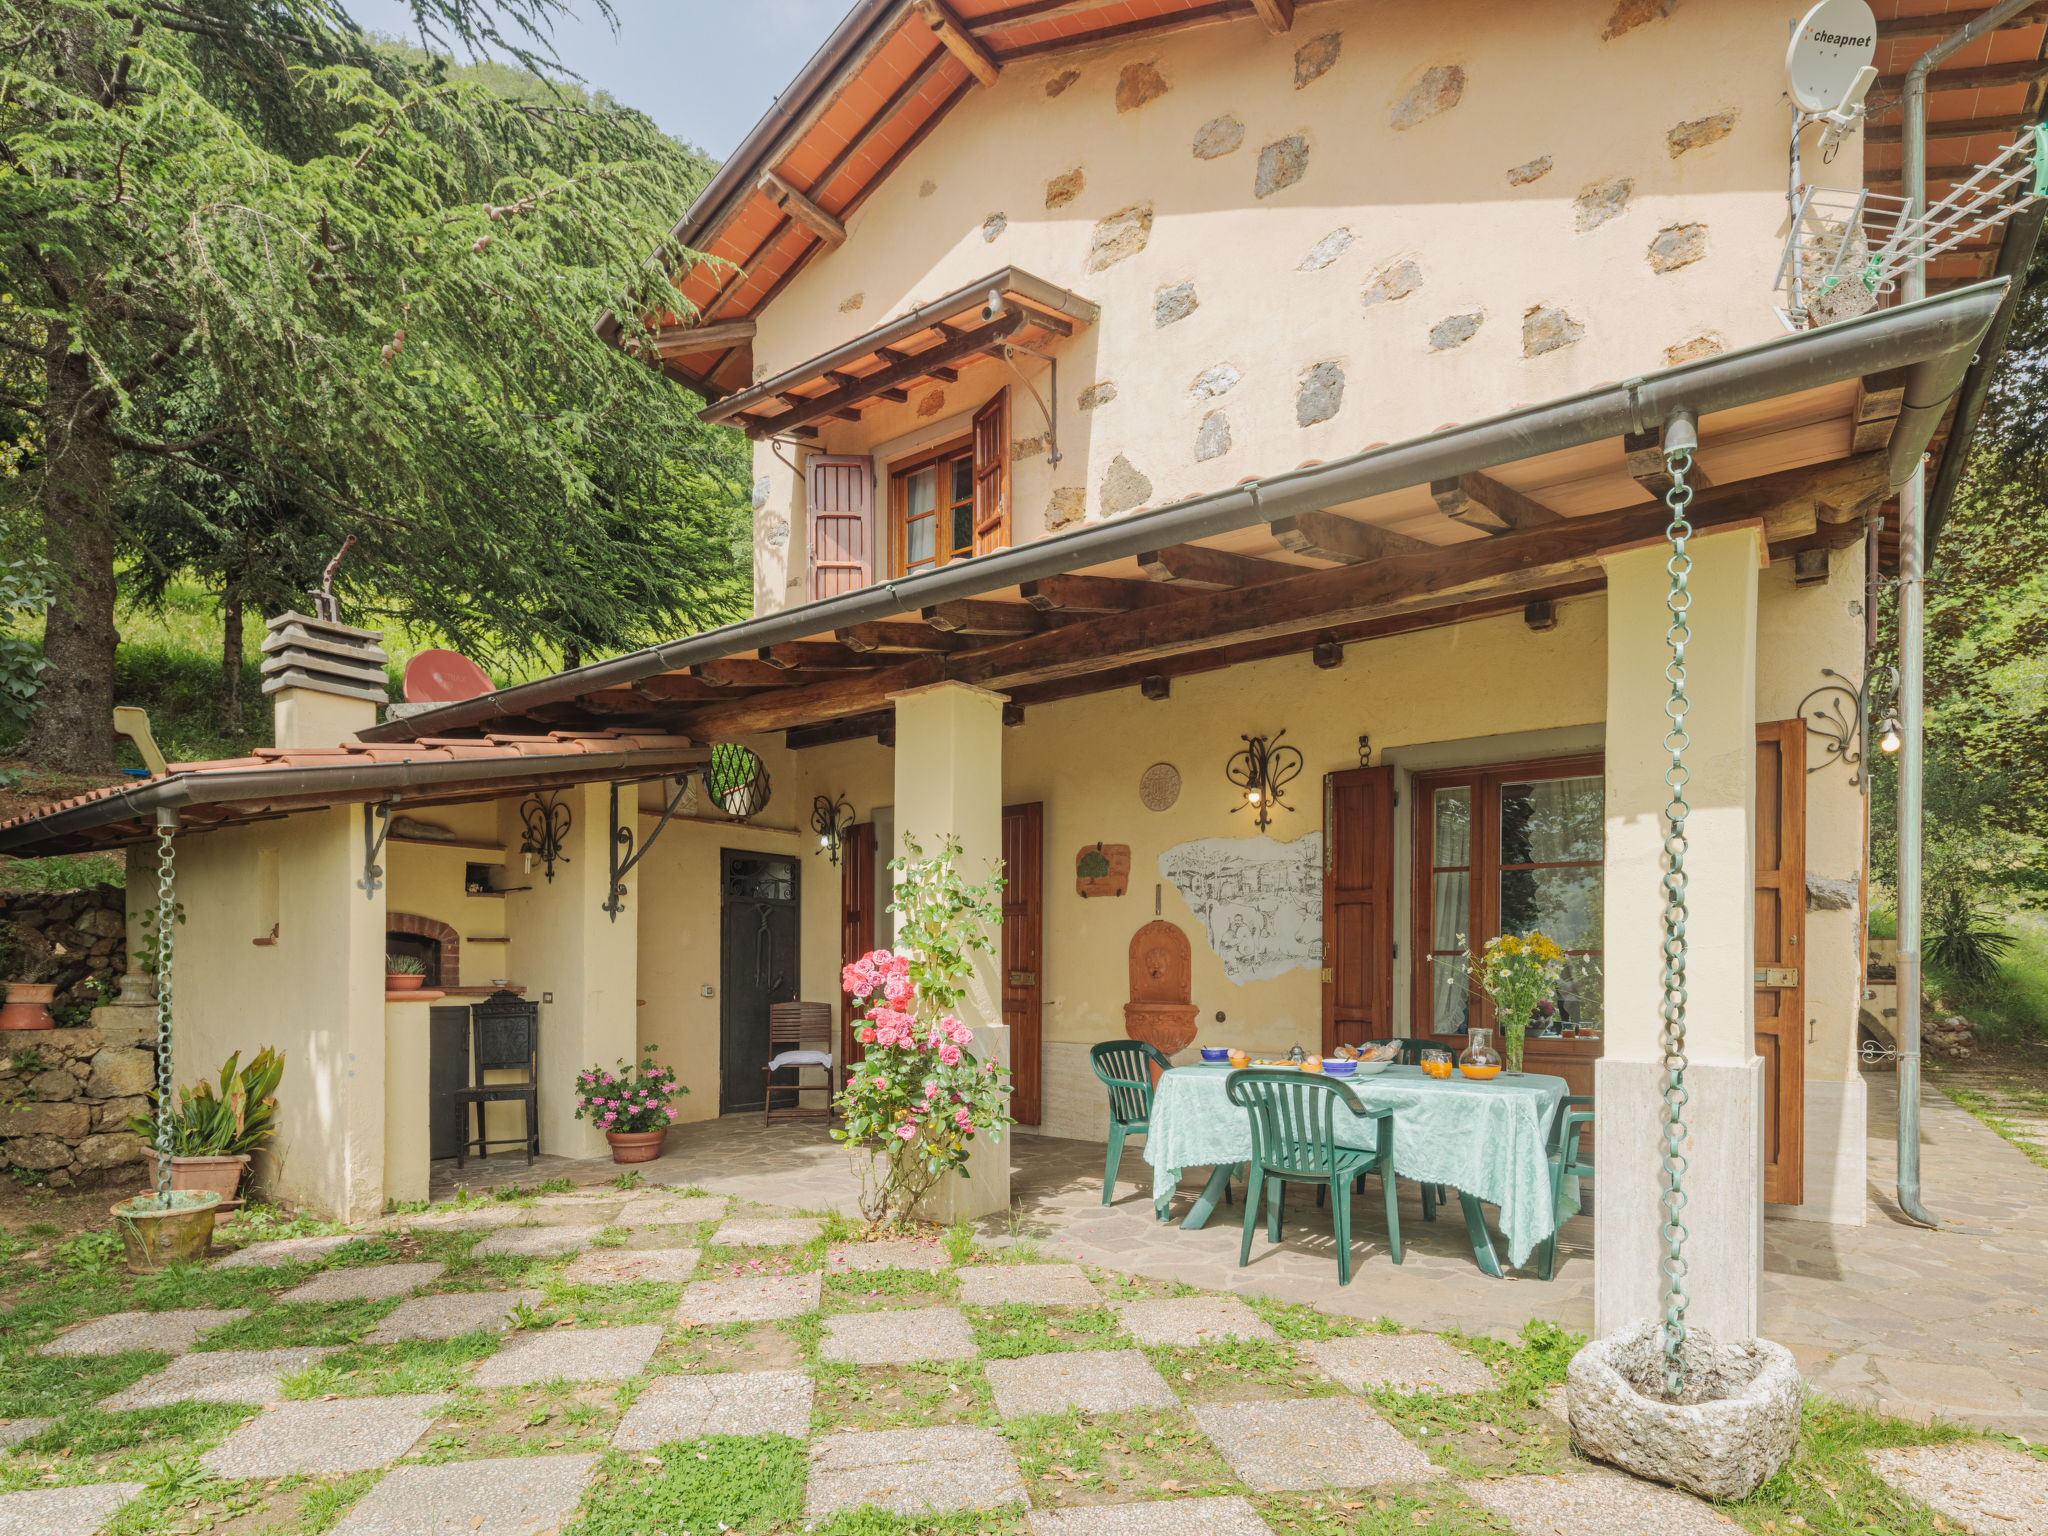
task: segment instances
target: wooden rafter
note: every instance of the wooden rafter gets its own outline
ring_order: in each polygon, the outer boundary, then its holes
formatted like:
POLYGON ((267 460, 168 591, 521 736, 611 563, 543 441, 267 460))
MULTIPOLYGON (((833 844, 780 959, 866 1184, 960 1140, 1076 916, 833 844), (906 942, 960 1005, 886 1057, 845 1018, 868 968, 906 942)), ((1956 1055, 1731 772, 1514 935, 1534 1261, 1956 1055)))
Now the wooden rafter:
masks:
POLYGON ((953 634, 975 636, 1016 636, 1034 633, 1045 627, 1046 620, 1038 609, 1026 604, 967 599, 924 608, 920 616, 933 629, 953 634))
POLYGON ((1114 613, 1174 601, 1172 589, 1147 581, 1073 574, 1048 577, 1023 583, 1019 592, 1027 603, 1041 611, 1051 613, 1114 613))
MULTIPOLYGON (((1671 487, 1672 479, 1667 470, 1662 445, 1662 430, 1660 426, 1641 433, 1624 434, 1623 445, 1629 473, 1642 487, 1654 496, 1661 498, 1671 487)), ((1696 460, 1688 473, 1688 484, 1697 492, 1711 487, 1712 483, 1696 460)))
MULTIPOLYGON (((1951 140, 2016 131, 2030 127, 2036 119, 2033 114, 2019 113, 1987 117, 1929 122, 1928 137, 1930 141, 1951 140)), ((1903 142, 1903 125, 1895 124, 1866 124, 1862 131, 1865 145, 1895 145, 1903 142)))
POLYGON ((1028 322, 1022 313, 1013 309, 988 324, 950 336, 936 347, 915 354, 878 348, 876 355, 885 358, 886 367, 850 386, 837 388, 815 397, 790 396, 791 409, 778 416, 742 416, 735 418, 753 438, 787 432, 849 411, 855 402, 925 377, 957 379, 957 374, 947 367, 1018 331, 1028 322))
MULTIPOLYGON (((1928 78, 1928 92, 1931 97, 1947 92, 2032 84, 2048 75, 2048 63, 2040 60, 2021 60, 2010 62, 1963 68, 1938 68, 1928 78)), ((1872 88, 1872 95, 1887 95, 1902 91, 1905 81, 1904 74, 1880 76, 1872 88)))
POLYGON ((985 87, 994 87, 1000 75, 1000 65, 942 0, 917 0, 919 10, 937 38, 969 71, 985 87))
MULTIPOLYGON (((1950 11, 1877 20, 1877 35, 1879 40, 1941 38, 1971 23, 1984 14, 1984 10, 1950 11)), ((2048 0, 2023 9, 1997 26, 1994 31, 2014 30, 2042 25, 2041 11, 2048 6, 2048 0)))
POLYGON ((820 207, 807 195, 775 171, 763 173, 758 183, 760 191, 794 220, 833 247, 843 244, 848 235, 843 223, 820 207))
POLYGON ((1291 29, 1294 20, 1295 0, 1251 0, 1253 9, 1270 34, 1283 35, 1291 29))
POLYGON ((783 670, 805 669, 815 671, 858 670, 875 666, 873 660, 847 647, 833 642, 786 642, 759 648, 756 659, 783 670))
POLYGON ((1493 535, 1542 526, 1559 521, 1561 515, 1522 493, 1486 475, 1475 473, 1431 482, 1430 493, 1444 515, 1468 527, 1493 535))
POLYGON ((806 679, 803 674, 753 659, 729 658, 691 665, 690 675, 697 680, 718 688, 741 686, 756 688, 785 688, 797 686, 806 679))
POLYGON ((835 631, 837 640, 855 652, 944 653, 964 648, 964 642, 956 637, 942 633, 923 623, 883 621, 852 626, 835 631))
POLYGON ((1330 563, 1357 564, 1400 553, 1411 553, 1432 547, 1424 541, 1327 512, 1311 512, 1275 519, 1269 529, 1282 548, 1306 558, 1330 563))
POLYGON ((1139 554, 1138 563, 1152 580, 1191 590, 1218 591, 1266 584, 1300 574, 1300 567, 1217 550, 1199 545, 1179 545, 1139 554))
POLYGON ((653 346, 658 355, 685 354, 722 349, 753 339, 757 331, 757 322, 752 317, 693 326, 681 325, 660 327, 653 339, 653 346))
POLYGON ((659 703, 678 702, 695 703, 729 696, 721 688, 685 675, 674 673, 664 673, 640 679, 630 685, 634 692, 649 700, 659 703))

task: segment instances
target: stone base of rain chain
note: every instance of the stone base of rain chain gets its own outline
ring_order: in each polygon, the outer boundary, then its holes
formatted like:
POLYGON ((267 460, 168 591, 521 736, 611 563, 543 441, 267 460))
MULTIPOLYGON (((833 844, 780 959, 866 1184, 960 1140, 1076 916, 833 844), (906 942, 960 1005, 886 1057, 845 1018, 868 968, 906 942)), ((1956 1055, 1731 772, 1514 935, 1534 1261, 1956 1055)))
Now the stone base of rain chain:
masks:
POLYGON ((1686 1386, 1677 1400, 1665 1398, 1662 1326, 1651 1320, 1584 1346, 1570 1363, 1567 1387, 1569 1420, 1574 1439, 1590 1456, 1613 1463, 1640 1477, 1667 1483, 1705 1497, 1731 1500, 1747 1497, 1789 1460, 1797 1444, 1804 1386, 1792 1354, 1781 1346, 1762 1340, 1728 1344, 1694 1328, 1685 1342, 1686 1386))

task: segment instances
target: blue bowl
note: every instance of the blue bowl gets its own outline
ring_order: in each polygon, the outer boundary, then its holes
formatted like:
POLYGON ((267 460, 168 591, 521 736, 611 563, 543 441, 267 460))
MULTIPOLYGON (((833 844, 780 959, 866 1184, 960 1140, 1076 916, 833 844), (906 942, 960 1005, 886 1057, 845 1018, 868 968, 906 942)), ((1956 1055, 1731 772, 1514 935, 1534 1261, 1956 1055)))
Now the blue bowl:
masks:
POLYGON ((1357 1063, 1350 1060, 1326 1060, 1323 1065, 1323 1073, 1328 1076, 1347 1078, 1355 1076, 1357 1069, 1357 1063))
POLYGON ((1200 1052, 1203 1062, 1218 1064, 1227 1062, 1229 1057, 1228 1048, 1216 1047, 1203 1047, 1200 1052))

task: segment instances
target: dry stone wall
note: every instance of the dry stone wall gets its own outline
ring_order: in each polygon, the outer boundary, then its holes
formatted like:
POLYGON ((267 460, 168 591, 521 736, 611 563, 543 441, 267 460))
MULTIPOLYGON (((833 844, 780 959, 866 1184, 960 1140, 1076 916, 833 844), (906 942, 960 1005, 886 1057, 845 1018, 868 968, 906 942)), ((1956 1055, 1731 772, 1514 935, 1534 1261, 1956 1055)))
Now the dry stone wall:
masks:
POLYGON ((49 978, 58 986, 53 1009, 79 1011, 79 1017, 102 1001, 101 982, 107 983, 106 996, 126 969, 126 896, 122 887, 104 885, 73 892, 0 892, 0 946, 11 942, 19 954, 54 961, 55 971, 49 978))
POLYGON ((144 1144, 125 1127, 129 1116, 148 1112, 148 1094, 154 1083, 153 1012, 150 1008, 112 1007, 97 1009, 92 1027, 0 1033, 0 1161, 18 1177, 59 1187, 96 1183, 110 1170, 141 1162, 144 1144))

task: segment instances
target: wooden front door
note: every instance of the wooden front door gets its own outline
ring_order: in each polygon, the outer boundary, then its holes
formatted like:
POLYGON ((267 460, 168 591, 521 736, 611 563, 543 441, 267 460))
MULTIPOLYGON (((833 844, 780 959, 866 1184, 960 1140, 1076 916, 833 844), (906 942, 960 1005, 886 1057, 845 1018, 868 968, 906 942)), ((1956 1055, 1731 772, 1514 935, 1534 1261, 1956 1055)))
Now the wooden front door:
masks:
POLYGON ((1001 950, 1003 1022, 1010 1031, 1013 1091, 1010 1116, 1018 1124, 1037 1125, 1041 1121, 1042 905, 1042 804, 1036 802, 1003 808, 1002 851, 1004 880, 1001 950))
POLYGON ((1324 915, 1322 1052, 1329 1054, 1339 1045, 1392 1036, 1393 888, 1393 770, 1389 767, 1350 769, 1325 775, 1324 915))
POLYGON ((1756 731, 1755 850, 1754 1026, 1756 1048, 1764 1063, 1764 1198, 1769 1203, 1798 1204, 1803 1201, 1804 916, 1806 903, 1804 843, 1805 722, 1797 719, 1759 723, 1756 731))
POLYGON ((722 853, 720 1113, 760 1109, 763 1103, 762 1070, 769 1058, 768 1013, 771 1004, 795 1000, 799 994, 799 864, 793 856, 726 849, 722 853))
MULTIPOLYGON (((842 890, 842 968, 875 948, 876 921, 875 902, 876 831, 873 823, 854 824, 842 845, 840 867, 842 890)), ((855 1006, 851 996, 841 995, 841 1064, 849 1068, 862 1059, 865 1052, 854 1037, 855 1006)))

